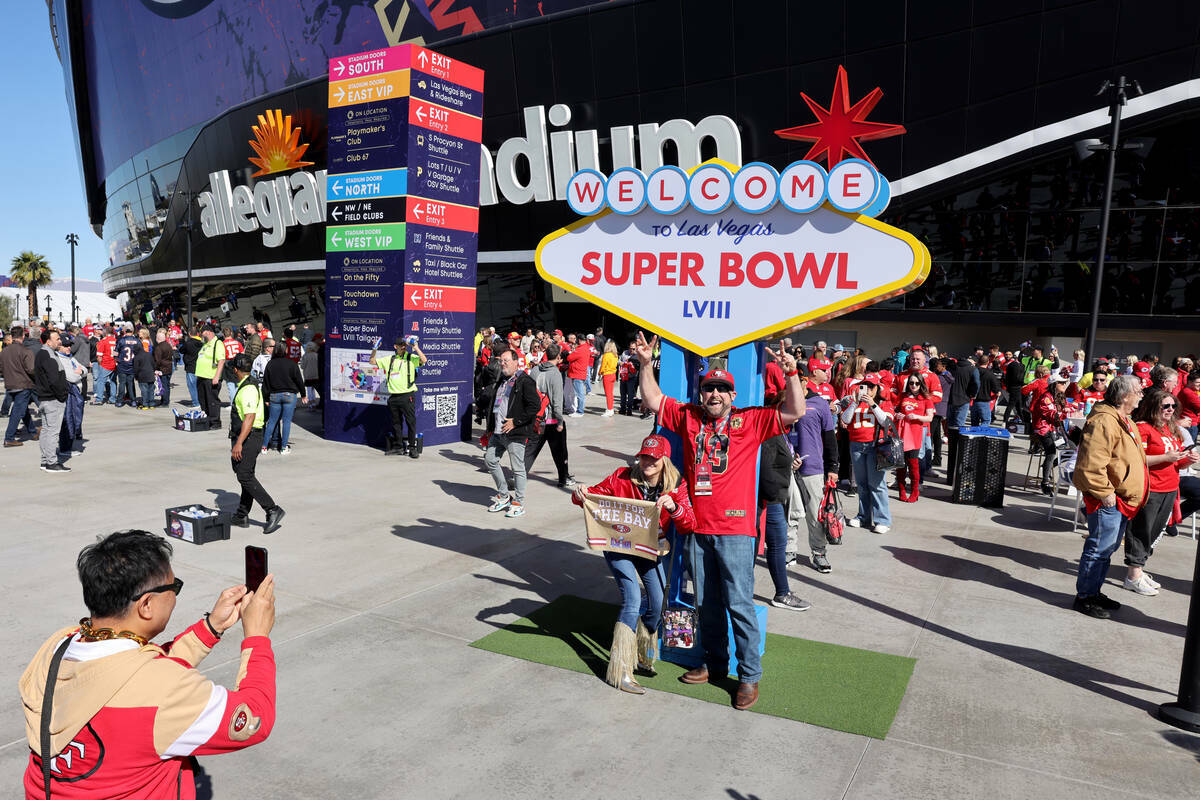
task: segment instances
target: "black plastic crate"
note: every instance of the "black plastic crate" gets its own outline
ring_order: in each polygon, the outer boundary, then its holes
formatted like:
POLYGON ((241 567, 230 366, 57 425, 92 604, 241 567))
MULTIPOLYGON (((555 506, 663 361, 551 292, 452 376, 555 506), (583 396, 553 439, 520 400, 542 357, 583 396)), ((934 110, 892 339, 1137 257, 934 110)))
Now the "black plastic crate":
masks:
POLYGON ((198 544, 203 544, 213 541, 230 539, 231 533, 230 514, 216 509, 207 508, 198 504, 190 505, 166 509, 166 532, 169 537, 198 544), (183 513, 194 507, 209 513, 216 511, 216 516, 211 516, 196 518, 183 513))
POLYGON ((207 431, 212 430, 212 420, 208 417, 193 418, 181 417, 175 417, 174 422, 174 429, 188 432, 207 431))

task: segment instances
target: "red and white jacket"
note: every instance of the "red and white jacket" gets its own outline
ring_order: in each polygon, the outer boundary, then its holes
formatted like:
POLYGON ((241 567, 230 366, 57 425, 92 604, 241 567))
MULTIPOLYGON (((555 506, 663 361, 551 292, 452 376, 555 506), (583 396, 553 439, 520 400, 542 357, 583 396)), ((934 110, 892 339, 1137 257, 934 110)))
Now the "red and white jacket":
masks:
MULTIPOLYGON (((660 531, 665 529, 668 522, 674 522, 678 533, 685 534, 694 531, 696 520, 688 492, 686 482, 681 481, 680 485, 668 494, 675 502, 675 510, 668 512, 665 508, 660 511, 660 531)), ((625 467, 615 471, 599 483, 584 490, 589 494, 630 498, 642 500, 646 499, 639 486, 631 480, 631 468, 625 467)), ((571 499, 574 504, 582 505, 573 493, 571 499)))
POLYGON ((267 739, 275 719, 275 662, 269 637, 243 638, 240 663, 233 691, 214 683, 194 669, 218 642, 202 619, 164 647, 122 639, 80 642, 78 627, 59 630, 43 644, 20 679, 30 756, 24 779, 25 796, 30 800, 44 797, 40 739, 41 708, 50 661, 65 637, 72 637, 61 664, 52 702, 51 741, 51 792, 53 798, 153 800, 196 797, 190 756, 223 753, 248 747, 267 739))

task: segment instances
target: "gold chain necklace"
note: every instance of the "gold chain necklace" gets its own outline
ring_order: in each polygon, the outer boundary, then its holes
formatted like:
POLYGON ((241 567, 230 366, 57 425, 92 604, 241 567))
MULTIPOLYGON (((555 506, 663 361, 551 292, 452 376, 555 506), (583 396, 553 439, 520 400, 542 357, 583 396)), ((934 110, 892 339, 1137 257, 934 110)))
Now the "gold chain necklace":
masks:
POLYGON ((117 639, 129 639, 136 642, 141 646, 148 645, 148 639, 128 630, 116 631, 110 628, 92 628, 90 618, 81 618, 80 625, 81 641, 90 642, 103 641, 117 639))

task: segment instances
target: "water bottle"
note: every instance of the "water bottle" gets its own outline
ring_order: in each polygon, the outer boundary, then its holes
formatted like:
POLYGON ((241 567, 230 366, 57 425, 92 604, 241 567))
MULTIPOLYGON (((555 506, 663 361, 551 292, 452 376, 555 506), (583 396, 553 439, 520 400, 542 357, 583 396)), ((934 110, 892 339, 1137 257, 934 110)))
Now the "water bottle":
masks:
POLYGON ((423 451, 423 433, 418 433, 416 441, 416 451, 419 456, 423 451))

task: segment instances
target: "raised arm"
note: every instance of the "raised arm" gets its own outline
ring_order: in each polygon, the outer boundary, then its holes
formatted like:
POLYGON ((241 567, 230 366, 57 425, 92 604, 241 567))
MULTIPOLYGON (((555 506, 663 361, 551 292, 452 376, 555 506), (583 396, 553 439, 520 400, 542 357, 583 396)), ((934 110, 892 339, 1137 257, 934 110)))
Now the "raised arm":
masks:
POLYGON ((653 350, 658 341, 658 337, 654 336, 650 342, 646 340, 643 333, 639 330, 634 348, 641 364, 639 372, 639 382, 643 404, 656 414, 659 410, 662 400, 663 394, 654 376, 651 365, 653 358, 653 350))

